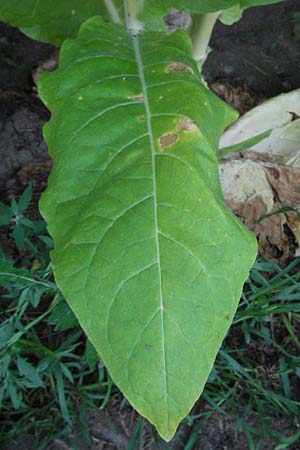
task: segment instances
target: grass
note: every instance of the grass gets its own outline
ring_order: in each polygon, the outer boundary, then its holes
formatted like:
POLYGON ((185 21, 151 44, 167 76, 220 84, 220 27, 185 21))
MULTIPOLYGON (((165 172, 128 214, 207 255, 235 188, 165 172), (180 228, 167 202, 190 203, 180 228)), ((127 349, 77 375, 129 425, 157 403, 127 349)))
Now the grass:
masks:
MULTIPOLYGON (((26 211, 30 203, 32 193, 30 185, 18 201, 12 200, 10 205, 0 204, 0 222, 3 239, 0 261, 0 381, 0 442, 9 441, 18 448, 26 436, 30 436, 32 449, 42 450, 56 438, 64 438, 76 450, 76 433, 80 433, 89 445, 89 438, 87 420, 89 410, 108 410, 113 400, 120 410, 126 406, 91 344, 87 339, 70 309, 53 281, 49 253, 53 245, 43 221, 34 221, 27 217, 26 211)), ((255 264, 246 283, 238 311, 229 335, 218 355, 201 400, 184 422, 190 432, 180 448, 187 450, 191 449, 211 419, 217 415, 221 418, 229 417, 235 424, 235 432, 243 432, 250 450, 259 450, 267 438, 272 440, 274 449, 299 449, 300 381, 300 259, 296 258, 283 270, 273 263, 259 258, 255 264), (291 431, 288 436, 279 431, 276 425, 278 419, 289 420, 291 431)), ((128 445, 129 450, 140 449, 145 421, 140 417, 135 423, 128 445)), ((164 443, 151 429, 153 448, 170 449, 171 445, 164 443)), ((179 433, 176 439, 180 443, 179 433)))

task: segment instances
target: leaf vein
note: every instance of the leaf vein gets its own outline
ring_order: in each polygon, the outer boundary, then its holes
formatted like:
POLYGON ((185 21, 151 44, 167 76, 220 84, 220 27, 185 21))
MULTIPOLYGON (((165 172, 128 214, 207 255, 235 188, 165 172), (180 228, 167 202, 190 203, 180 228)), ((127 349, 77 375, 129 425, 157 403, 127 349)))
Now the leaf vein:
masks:
POLYGON ((161 324, 162 354, 163 376, 163 381, 165 390, 166 414, 166 423, 169 428, 169 416, 168 397, 167 374, 166 365, 167 367, 166 358, 165 340, 164 317, 164 310, 162 288, 161 266, 160 261, 160 251, 158 233, 158 214, 157 207, 156 176, 155 146, 154 141, 151 120, 151 112, 148 97, 147 85, 145 80, 144 69, 139 42, 139 37, 135 35, 132 35, 132 40, 136 58, 144 100, 146 120, 149 136, 152 166, 153 184, 153 198, 154 200, 153 205, 155 228, 155 238, 158 269, 159 293, 159 297, 161 324))
POLYGON ((206 268, 205 266, 197 255, 196 255, 187 247, 182 243, 177 240, 177 239, 172 237, 172 236, 167 235, 164 233, 160 231, 159 230, 159 234, 163 237, 167 239, 176 244, 182 248, 191 256, 197 261, 200 268, 206 273, 208 273, 206 268))
POLYGON ((112 350, 113 350, 113 348, 110 342, 109 335, 109 325, 111 313, 112 308, 121 291, 128 282, 141 274, 147 270, 148 270, 158 264, 154 261, 141 269, 138 271, 130 275, 129 277, 122 281, 112 299, 108 307, 106 325, 106 329, 107 339, 109 343, 112 350))
POLYGON ((131 101, 132 102, 119 103, 103 110, 91 118, 80 127, 77 130, 72 136, 68 143, 68 145, 72 143, 79 133, 89 125, 96 120, 101 117, 108 112, 126 106, 140 104, 139 102, 135 102, 131 101))

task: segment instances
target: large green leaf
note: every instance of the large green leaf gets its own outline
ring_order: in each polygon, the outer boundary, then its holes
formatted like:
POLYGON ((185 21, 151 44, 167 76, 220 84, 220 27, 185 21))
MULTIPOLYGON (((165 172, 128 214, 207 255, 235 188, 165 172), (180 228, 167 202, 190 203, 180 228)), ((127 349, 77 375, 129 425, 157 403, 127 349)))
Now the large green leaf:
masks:
MULTIPOLYGON (((0 20, 11 24, 20 28, 25 34, 34 39, 51 43, 55 45, 60 46, 65 39, 76 36, 81 25, 84 21, 93 16, 101 14, 103 18, 110 20, 110 19, 104 0, 5 0, 1 0, 0 5, 0 20)), ((173 7, 193 13, 208 13, 221 10, 226 10, 239 3, 242 8, 264 4, 277 3, 285 0, 240 0, 240 3, 235 0, 144 0, 144 10, 141 16, 149 29, 163 29, 163 16, 173 7)), ((123 0, 111 0, 122 18, 123 4, 123 0)))
POLYGON ((186 12, 197 13, 210 13, 229 8, 237 4, 237 0, 166 0, 144 0, 143 7, 141 14, 141 20, 145 22, 148 29, 163 29, 163 16, 165 16, 172 7, 175 7, 186 12))
POLYGON ((173 6, 177 7, 179 9, 190 12, 199 13, 209 13, 229 8, 236 4, 238 0, 170 0, 173 6))
POLYGON ((172 7, 175 7, 181 10, 186 11, 191 13, 204 14, 220 11, 220 20, 224 23, 230 25, 240 19, 244 8, 248 8, 252 6, 257 6, 278 3, 285 0, 204 0, 144 0, 144 6, 141 15, 141 20, 145 22, 147 28, 160 30, 164 29, 163 16, 165 16, 172 7))
POLYGON ((218 350, 233 318, 245 279, 256 255, 255 237, 243 227, 224 205, 219 183, 216 149, 220 132, 236 117, 236 113, 224 104, 202 85, 196 64, 191 56, 191 44, 187 35, 180 31, 169 36, 148 34, 132 36, 124 30, 94 18, 84 25, 77 40, 63 44, 59 71, 41 77, 40 94, 52 113, 51 120, 44 131, 54 163, 47 190, 44 194, 40 206, 55 242, 52 258, 56 281, 111 374, 112 378, 135 408, 152 422, 166 440, 172 437, 180 420, 187 414, 202 391, 218 350))
POLYGON ((284 1, 286 0, 239 0, 239 1, 241 8, 246 8, 254 6, 259 6, 272 4, 279 3, 284 1))
POLYGON ((149 30, 166 31, 167 29, 166 25, 164 21, 164 15, 165 17, 172 7, 170 0, 146 0, 143 4, 143 8, 140 9, 139 13, 139 17, 141 21, 145 24, 145 28, 149 30))
MULTIPOLYGON (((103 0, 0 0, 0 20, 6 22, 18 27, 31 38, 51 43, 58 46, 67 38, 76 36, 80 27, 84 21, 93 16, 101 14, 106 17, 107 13, 103 0)), ((119 0, 116 3, 120 4, 119 0)))
POLYGON ((243 12, 243 7, 242 9, 238 3, 233 6, 232 7, 222 11, 218 18, 220 21, 226 25, 231 25, 241 19, 243 12))
POLYGON ((260 6, 278 3, 283 1, 285 0, 241 0, 238 2, 233 6, 231 8, 222 10, 221 15, 220 13, 219 20, 222 22, 227 25, 231 25, 239 20, 242 16, 244 9, 254 6, 260 6))
MULTIPOLYGON (((169 0, 172 6, 174 6, 181 10, 198 13, 208 13, 216 11, 220 11, 225 10, 232 7, 237 4, 240 4, 240 7, 244 8, 247 7, 278 3, 286 0, 222 0, 169 0)), ((146 4, 149 1, 155 1, 153 0, 145 0, 146 4)))

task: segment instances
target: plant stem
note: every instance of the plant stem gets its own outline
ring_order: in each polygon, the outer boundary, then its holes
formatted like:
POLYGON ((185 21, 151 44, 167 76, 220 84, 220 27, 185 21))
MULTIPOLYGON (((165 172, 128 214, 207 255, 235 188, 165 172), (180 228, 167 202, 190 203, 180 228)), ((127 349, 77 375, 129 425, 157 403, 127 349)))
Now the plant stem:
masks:
POLYGON ((118 12, 113 2, 113 0, 104 0, 105 5, 107 9, 113 23, 121 23, 121 20, 118 12))
POLYGON ((57 290, 57 288, 55 284, 50 282, 48 283, 47 283, 27 277, 12 273, 2 272, 0 272, 0 275, 3 276, 10 277, 16 279, 21 279, 27 281, 28 281, 34 284, 41 285, 48 288, 53 290, 57 290))
POLYGON ((247 151, 262 141, 270 136, 273 130, 274 129, 269 129, 264 132, 260 134, 235 144, 221 148, 218 151, 218 158, 220 159, 224 157, 226 155, 230 153, 247 151))
POLYGON ((143 29, 143 25, 137 18, 139 13, 142 8, 143 4, 143 0, 124 0, 125 13, 126 19, 126 25, 128 29, 129 30, 134 34, 136 34, 143 29))
POLYGON ((193 16, 192 35, 193 51, 193 55, 196 61, 203 63, 206 59, 209 41, 215 24, 221 12, 214 12, 216 13, 202 14, 197 14, 193 16))

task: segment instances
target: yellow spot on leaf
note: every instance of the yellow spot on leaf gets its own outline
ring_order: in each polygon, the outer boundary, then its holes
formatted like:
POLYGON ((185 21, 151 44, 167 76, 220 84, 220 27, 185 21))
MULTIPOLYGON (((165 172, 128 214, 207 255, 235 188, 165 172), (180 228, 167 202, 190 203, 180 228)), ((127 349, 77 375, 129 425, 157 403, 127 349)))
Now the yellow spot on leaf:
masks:
POLYGON ((129 98, 133 100, 135 102, 139 103, 143 103, 144 101, 144 97, 142 95, 139 95, 135 96, 130 96, 129 98))
POLYGON ((182 63, 171 63, 173 64, 169 64, 166 69, 166 72, 184 72, 188 71, 193 73, 193 71, 192 67, 186 65, 182 63))

